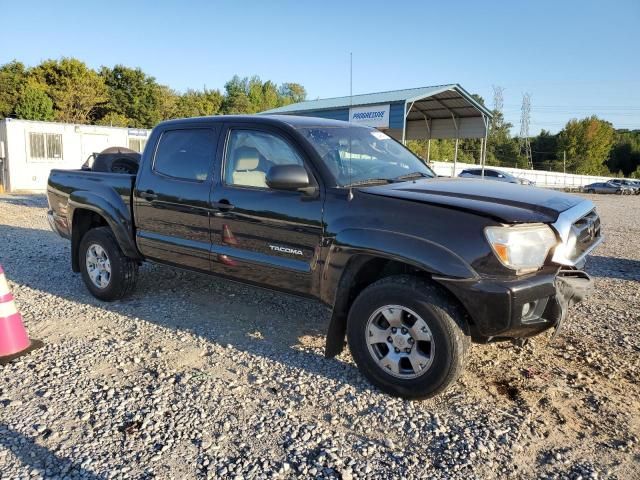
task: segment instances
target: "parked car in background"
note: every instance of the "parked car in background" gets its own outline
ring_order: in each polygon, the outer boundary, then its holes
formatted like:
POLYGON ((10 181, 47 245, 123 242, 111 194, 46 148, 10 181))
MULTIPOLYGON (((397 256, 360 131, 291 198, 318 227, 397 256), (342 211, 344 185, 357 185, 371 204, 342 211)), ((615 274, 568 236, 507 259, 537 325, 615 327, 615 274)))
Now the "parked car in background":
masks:
POLYGON ((518 177, 518 179, 522 185, 526 185, 535 186, 535 182, 526 178, 518 177))
POLYGON ((623 191, 623 193, 636 194, 640 194, 640 182, 638 182, 622 179, 615 179, 608 182, 617 186, 627 187, 628 191, 623 191))
MULTIPOLYGON (((493 180, 516 184, 529 185, 535 185, 535 182, 523 178, 519 178, 504 171, 484 168, 484 178, 488 180, 493 180)), ((478 168, 466 169, 459 174, 459 177, 466 178, 482 178, 482 169, 478 168)))
POLYGON ((617 185, 611 182, 596 182, 582 187, 582 191, 586 193, 590 193, 595 194, 595 193, 606 194, 616 194, 620 195, 628 192, 629 188, 622 185, 617 185))

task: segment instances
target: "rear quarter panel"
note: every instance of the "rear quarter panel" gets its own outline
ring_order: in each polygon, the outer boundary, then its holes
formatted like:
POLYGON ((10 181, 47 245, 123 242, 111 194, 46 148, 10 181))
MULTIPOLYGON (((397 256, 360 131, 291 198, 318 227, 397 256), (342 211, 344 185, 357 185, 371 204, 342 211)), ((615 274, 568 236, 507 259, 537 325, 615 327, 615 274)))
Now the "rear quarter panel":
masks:
POLYGON ((72 238, 73 221, 75 212, 82 209, 94 212, 101 216, 111 228, 125 254, 133 258, 140 257, 133 239, 134 225, 131 204, 131 195, 136 175, 94 172, 88 171, 52 170, 48 182, 47 192, 49 205, 58 231, 67 238, 72 238))

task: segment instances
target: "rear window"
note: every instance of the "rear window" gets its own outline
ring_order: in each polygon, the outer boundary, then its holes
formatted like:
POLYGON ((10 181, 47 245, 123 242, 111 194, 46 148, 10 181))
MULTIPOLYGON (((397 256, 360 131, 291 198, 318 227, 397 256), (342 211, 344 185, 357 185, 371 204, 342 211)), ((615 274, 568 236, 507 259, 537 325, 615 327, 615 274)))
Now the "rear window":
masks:
POLYGON ((179 179, 194 181, 203 181, 207 180, 212 164, 216 148, 215 135, 214 130, 205 128, 199 129, 182 129, 165 131, 161 136, 154 159, 154 171, 161 174, 179 179))

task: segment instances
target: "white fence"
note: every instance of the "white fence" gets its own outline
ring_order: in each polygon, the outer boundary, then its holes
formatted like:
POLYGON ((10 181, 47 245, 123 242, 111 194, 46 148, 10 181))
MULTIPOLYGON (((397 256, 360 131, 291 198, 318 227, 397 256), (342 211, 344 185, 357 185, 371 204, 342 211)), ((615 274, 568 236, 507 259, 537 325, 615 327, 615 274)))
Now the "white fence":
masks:
MULTIPOLYGON (((600 182, 606 182, 614 177, 606 177, 570 174, 566 174, 559 172, 551 172, 539 170, 535 170, 501 167, 485 166, 491 169, 505 171, 519 178, 525 178, 534 182, 536 186, 556 188, 577 188, 591 183, 600 182)), ((465 169, 470 168, 479 169, 480 165, 457 162, 456 167, 456 172, 453 171, 454 163, 450 162, 435 161, 430 163, 431 167, 438 175, 447 176, 457 176, 465 169)))

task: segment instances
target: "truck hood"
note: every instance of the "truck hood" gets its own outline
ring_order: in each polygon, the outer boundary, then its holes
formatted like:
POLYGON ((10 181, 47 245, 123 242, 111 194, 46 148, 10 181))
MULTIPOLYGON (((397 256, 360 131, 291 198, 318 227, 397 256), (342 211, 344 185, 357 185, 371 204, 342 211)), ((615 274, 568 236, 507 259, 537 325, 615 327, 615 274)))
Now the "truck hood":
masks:
POLYGON ((552 190, 495 181, 451 178, 435 178, 433 179, 424 179, 360 188, 361 193, 390 197, 461 210, 480 215, 490 217, 503 223, 554 223, 560 213, 576 205, 582 201, 580 197, 552 190))

